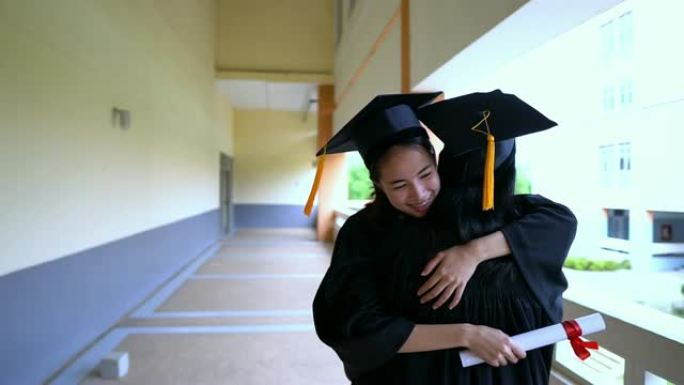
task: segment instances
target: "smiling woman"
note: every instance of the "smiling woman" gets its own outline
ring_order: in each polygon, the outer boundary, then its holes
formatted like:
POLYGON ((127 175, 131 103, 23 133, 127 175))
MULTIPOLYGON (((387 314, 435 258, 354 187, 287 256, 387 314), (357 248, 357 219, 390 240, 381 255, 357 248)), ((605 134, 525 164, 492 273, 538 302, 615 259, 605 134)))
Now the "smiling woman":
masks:
POLYGON ((427 213, 440 190, 440 180, 437 175, 434 152, 426 138, 419 137, 408 143, 395 146, 389 149, 371 168, 371 178, 376 186, 376 199, 383 194, 391 205, 403 213, 419 218, 424 217, 427 213))
MULTIPOLYGON (((373 182, 376 198, 363 209, 349 217, 338 233, 330 265, 314 299, 313 314, 318 337, 338 353, 351 384, 464 384, 483 385, 548 384, 552 348, 525 353, 508 335, 531 330, 559 317, 554 307, 547 313, 547 300, 555 301, 565 287, 559 263, 549 267, 548 263, 564 260, 575 229, 574 218, 567 208, 539 197, 524 197, 510 204, 514 174, 514 151, 502 152, 507 172, 497 174, 496 210, 486 212, 489 221, 481 220, 482 193, 465 195, 468 199, 454 200, 465 186, 441 190, 443 173, 437 169, 434 150, 416 114, 438 94, 378 95, 331 139, 319 154, 359 151, 373 182), (456 348, 470 348, 488 364, 466 369, 461 366, 456 348), (531 247, 528 234, 540 235, 531 247), (532 286, 525 276, 535 277, 532 286), (545 297, 537 296, 539 287, 545 297)), ((481 176, 469 178, 474 189, 482 190, 481 176)), ((468 155, 467 160, 481 161, 478 151, 468 155)), ((458 116, 447 119, 453 124, 458 116)))

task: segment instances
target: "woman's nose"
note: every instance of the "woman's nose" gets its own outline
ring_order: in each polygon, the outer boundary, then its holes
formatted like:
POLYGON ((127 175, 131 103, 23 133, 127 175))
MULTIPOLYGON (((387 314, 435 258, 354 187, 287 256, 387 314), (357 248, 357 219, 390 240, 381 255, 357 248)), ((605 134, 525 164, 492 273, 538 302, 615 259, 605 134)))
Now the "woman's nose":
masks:
POLYGON ((419 183, 414 185, 413 186, 411 190, 411 198, 415 200, 421 200, 425 197, 426 193, 426 189, 425 188, 422 184, 419 183))

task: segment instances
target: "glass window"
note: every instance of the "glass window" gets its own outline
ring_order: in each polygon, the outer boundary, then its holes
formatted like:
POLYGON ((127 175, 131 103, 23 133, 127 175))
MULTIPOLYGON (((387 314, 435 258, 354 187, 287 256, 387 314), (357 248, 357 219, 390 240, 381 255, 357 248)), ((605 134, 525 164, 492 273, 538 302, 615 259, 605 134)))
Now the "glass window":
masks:
POLYGON ((629 239, 629 211, 621 209, 608 209, 607 236, 611 238, 615 238, 627 240, 629 239))

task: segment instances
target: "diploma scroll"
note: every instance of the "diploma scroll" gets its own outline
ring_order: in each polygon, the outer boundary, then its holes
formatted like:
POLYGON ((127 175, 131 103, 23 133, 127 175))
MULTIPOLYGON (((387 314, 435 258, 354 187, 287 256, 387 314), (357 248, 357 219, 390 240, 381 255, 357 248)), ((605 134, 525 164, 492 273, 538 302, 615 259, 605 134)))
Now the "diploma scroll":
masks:
MULTIPOLYGON (((605 330, 605 323, 600 313, 595 313, 590 315, 578 318, 575 320, 553 325, 523 333, 512 337, 512 338, 523 350, 527 351, 553 344, 560 341, 571 339, 579 342, 578 336, 590 334, 605 330), (573 339, 572 331, 580 331, 573 339)), ((480 358, 468 350, 459 352, 463 367, 467 367, 479 364, 485 362, 480 358)), ((593 347, 595 343, 586 345, 593 347)), ((573 340, 573 349, 575 344, 573 340)), ((575 350, 576 353, 580 354, 575 350)))

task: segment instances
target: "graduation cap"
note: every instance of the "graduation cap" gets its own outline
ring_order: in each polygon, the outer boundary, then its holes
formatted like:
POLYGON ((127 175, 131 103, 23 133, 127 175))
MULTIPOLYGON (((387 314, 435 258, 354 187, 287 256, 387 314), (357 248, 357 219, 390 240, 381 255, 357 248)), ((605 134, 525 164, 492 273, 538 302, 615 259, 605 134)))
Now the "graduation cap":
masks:
POLYGON ((514 148, 514 138, 551 128, 557 124, 514 95, 495 90, 487 93, 473 93, 441 101, 418 109, 418 116, 444 143, 443 152, 450 156, 459 156, 475 150, 485 150, 483 210, 493 210, 494 169, 504 162, 512 153, 514 148))
POLYGON ((427 135, 416 115, 416 110, 437 98, 442 92, 424 93, 386 94, 377 96, 362 109, 329 140, 316 154, 319 158, 316 174, 304 211, 308 217, 311 213, 313 202, 319 186, 326 154, 331 154, 358 151, 362 157, 366 166, 370 165, 377 155, 394 143, 401 139, 418 136, 427 135))

